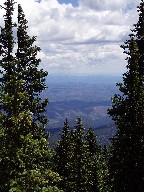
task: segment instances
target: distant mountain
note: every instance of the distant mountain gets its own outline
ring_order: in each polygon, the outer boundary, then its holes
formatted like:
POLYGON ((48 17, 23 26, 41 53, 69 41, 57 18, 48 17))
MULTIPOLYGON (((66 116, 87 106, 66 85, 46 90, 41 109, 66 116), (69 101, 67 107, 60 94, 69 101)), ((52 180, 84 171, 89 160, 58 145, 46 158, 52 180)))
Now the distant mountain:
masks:
MULTIPOLYGON (((100 145, 102 146, 110 144, 110 140, 116 133, 116 128, 114 124, 108 124, 110 125, 105 125, 98 127, 94 129, 97 139, 100 145)), ((62 129, 63 128, 58 128, 52 129, 54 128, 49 128, 48 131, 50 134, 49 141, 50 145, 54 148, 56 143, 60 138, 61 133, 62 129)))
POLYGON ((92 127, 95 128, 103 125, 112 123, 111 119, 107 114, 107 109, 110 108, 111 104, 111 101, 105 101, 89 102, 74 100, 75 101, 71 100, 67 101, 63 101, 51 102, 47 108, 47 114, 49 121, 48 127, 53 128, 63 127, 63 123, 67 117, 68 119, 68 120, 74 127, 75 123, 75 120, 79 117, 83 119, 83 123, 88 127, 92 127))
POLYGON ((47 130, 53 134, 51 140, 55 140, 58 135, 63 126, 63 123, 67 117, 71 127, 75 127, 76 121, 75 123, 76 118, 81 117, 86 128, 91 127, 95 129, 98 134, 98 137, 101 138, 100 142, 104 143, 108 143, 108 137, 111 137, 115 132, 115 127, 110 117, 108 116, 107 111, 111 106, 111 97, 116 93, 118 93, 118 88, 115 86, 116 82, 122 82, 122 79, 120 77, 112 76, 102 76, 49 76, 46 82, 49 88, 43 93, 42 97, 48 97, 49 101, 46 114, 48 116, 49 122, 47 126, 47 130))
POLYGON ((61 75, 49 75, 46 81, 48 85, 57 84, 64 84, 62 85, 71 83, 78 84, 93 84, 91 85, 98 84, 114 84, 118 82, 122 82, 122 76, 108 75, 72 75, 68 76, 70 75, 65 76, 61 75))

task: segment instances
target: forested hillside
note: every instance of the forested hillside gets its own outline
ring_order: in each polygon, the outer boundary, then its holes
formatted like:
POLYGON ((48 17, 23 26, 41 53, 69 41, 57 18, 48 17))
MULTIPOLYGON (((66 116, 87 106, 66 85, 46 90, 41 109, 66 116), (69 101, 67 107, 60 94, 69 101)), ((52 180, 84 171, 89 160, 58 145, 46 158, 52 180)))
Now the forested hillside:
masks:
POLYGON ((60 75, 55 76, 49 75, 46 82, 49 88, 44 92, 42 96, 44 97, 48 96, 49 100, 49 104, 48 104, 46 113, 49 120, 47 125, 47 129, 51 134, 50 143, 54 143, 57 139, 62 129, 64 120, 67 118, 72 128, 75 124, 75 120, 79 117, 83 120, 83 123, 87 129, 92 126, 98 136, 98 141, 103 144, 107 144, 110 143, 109 138, 113 136, 115 133, 114 123, 107 113, 108 108, 110 108, 112 103, 111 102, 111 98, 114 94, 119 92, 115 84, 117 82, 122 82, 122 78, 118 76, 103 75, 87 76, 58 76, 60 75))

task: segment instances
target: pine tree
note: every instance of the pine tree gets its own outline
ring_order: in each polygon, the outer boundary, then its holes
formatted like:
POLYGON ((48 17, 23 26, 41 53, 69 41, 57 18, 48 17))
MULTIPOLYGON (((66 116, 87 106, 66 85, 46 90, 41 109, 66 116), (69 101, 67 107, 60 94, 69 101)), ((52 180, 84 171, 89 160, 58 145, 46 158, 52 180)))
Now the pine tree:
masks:
POLYGON ((67 120, 64 124, 63 131, 62 129, 61 139, 58 143, 56 147, 55 161, 54 161, 56 166, 56 170, 59 174, 61 177, 60 188, 64 190, 66 192, 74 192, 79 191, 79 192, 83 191, 87 192, 88 190, 88 183, 87 164, 87 159, 88 155, 85 143, 85 136, 84 127, 80 118, 77 119, 77 124, 73 130, 69 131, 69 126, 67 120))
POLYGON ((13 166, 17 167, 15 161, 11 158, 9 157, 13 157, 14 150, 11 149, 14 148, 14 144, 13 140, 15 132, 13 131, 14 130, 7 127, 13 127, 13 122, 14 120, 13 115, 15 111, 14 107, 12 106, 14 101, 15 89, 16 86, 14 69, 16 64, 15 57, 14 59, 13 53, 14 43, 15 43, 13 35, 13 29, 14 25, 12 21, 12 17, 14 9, 13 7, 14 3, 14 1, 8 1, 4 4, 6 12, 4 16, 4 20, 5 24, 4 28, 1 28, 0 43, 0 47, 1 47, 0 51, 1 59, 0 65, 3 70, 1 71, 2 75, 1 82, 0 106, 1 112, 0 117, 1 127, 3 131, 2 143, 1 147, 0 178, 0 182, 1 191, 7 191, 7 189, 6 185, 8 185, 9 179, 9 178, 12 174, 12 168, 13 166))
POLYGON ((66 119, 65 123, 64 121, 64 126, 62 131, 61 138, 58 142, 56 146, 55 151, 54 161, 55 171, 61 176, 61 180, 59 184, 59 188, 63 189, 66 192, 68 192, 70 189, 69 183, 70 181, 69 177, 71 168, 70 166, 71 156, 71 146, 70 133, 68 120, 66 119))
POLYGON ((132 34, 129 35, 129 38, 122 47, 124 49, 124 53, 128 55, 127 59, 128 63, 127 67, 128 71, 123 75, 123 84, 121 83, 118 84, 121 94, 114 96, 113 101, 112 109, 109 110, 109 114, 111 115, 117 126, 118 130, 116 136, 112 139, 112 143, 110 163, 110 172, 112 179, 112 192, 119 192, 123 191, 129 192, 133 191, 142 192, 144 188, 144 62, 143 64, 144 58, 144 1, 142 0, 138 8, 139 16, 138 24, 134 25, 134 30, 132 30, 132 34))
POLYGON ((99 165, 98 174, 98 184, 99 192, 112 192, 111 187, 109 166, 109 151, 107 146, 104 146, 101 150, 99 157, 99 162, 98 160, 99 165))
MULTIPOLYGON (((46 77, 48 73, 46 71, 40 70, 38 68, 40 61, 41 60, 36 58, 37 54, 40 50, 40 48, 32 44, 35 42, 36 38, 35 36, 31 37, 28 36, 26 29, 28 28, 26 19, 22 9, 20 5, 18 5, 18 20, 17 41, 18 47, 16 55, 18 60, 17 68, 18 78, 18 79, 23 80, 24 86, 24 90, 22 90, 27 92, 29 97, 27 100, 23 101, 23 105, 21 109, 23 111, 29 109, 33 116, 33 123, 35 128, 36 126, 35 134, 39 127, 43 128, 46 123, 48 123, 46 117, 41 113, 45 112, 45 108, 48 102, 47 98, 43 100, 39 97, 39 93, 46 89, 45 81, 45 77, 46 77), (37 126, 37 122, 39 122, 38 126, 37 126)), ((38 133, 37 137, 40 134, 38 133)))
POLYGON ((99 163, 100 165, 99 159, 100 161, 101 148, 98 144, 96 137, 92 128, 90 128, 87 132, 85 137, 86 143, 87 159, 87 167, 88 183, 87 182, 88 187, 88 191, 91 192, 99 192, 99 176, 98 172, 100 171, 99 163))
POLYGON ((74 129, 70 131, 68 121, 64 122, 64 126, 62 132, 60 141, 57 143, 55 151, 54 161, 55 171, 58 172, 61 177, 61 180, 59 184, 59 188, 60 188, 66 192, 74 192, 78 191, 93 192, 110 192, 109 181, 109 176, 108 157, 108 153, 106 150, 102 150, 100 146, 97 141, 96 137, 92 128, 90 128, 85 134, 85 129, 80 118, 77 119, 77 124, 74 129))
POLYGON ((47 118, 42 114, 45 110, 45 106, 47 105, 47 99, 43 101, 40 97, 40 93, 46 88, 45 83, 45 78, 48 73, 38 69, 40 60, 36 58, 37 53, 40 49, 32 44, 36 41, 35 37, 30 38, 27 34, 27 22, 24 16, 24 14, 20 5, 18 5, 18 23, 17 25, 13 23, 12 18, 15 2, 12 0, 7 0, 4 4, 4 8, 6 12, 4 16, 4 27, 1 27, 0 42, 0 63, 2 76, 0 80, 0 129, 1 127, 0 135, 1 141, 0 156, 0 191, 6 192, 9 191, 35 191, 43 192, 50 191, 55 192, 60 191, 54 184, 59 180, 59 176, 51 170, 51 166, 52 152, 47 143, 48 135, 45 130, 45 126, 47 122, 47 118), (14 38, 13 32, 15 27, 17 27, 17 39, 14 38), (14 52, 14 48, 17 44, 17 52, 14 52))
POLYGON ((88 181, 86 165, 87 165, 87 153, 85 143, 85 127, 83 126, 81 118, 77 118, 77 125, 76 125, 74 130, 71 131, 71 139, 72 143, 71 148, 71 159, 70 164, 71 170, 70 174, 71 188, 71 192, 77 192, 75 191, 83 192, 87 192, 88 190, 88 184, 87 186, 88 181))

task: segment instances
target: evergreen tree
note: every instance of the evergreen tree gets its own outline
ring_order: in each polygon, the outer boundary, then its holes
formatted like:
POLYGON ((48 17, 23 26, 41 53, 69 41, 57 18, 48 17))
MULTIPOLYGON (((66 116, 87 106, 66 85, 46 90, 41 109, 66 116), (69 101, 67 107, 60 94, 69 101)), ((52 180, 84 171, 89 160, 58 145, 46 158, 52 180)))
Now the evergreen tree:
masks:
POLYGON ((48 135, 45 130, 45 126, 47 122, 47 118, 41 114, 45 111, 45 107, 47 104, 47 100, 42 100, 39 95, 46 88, 45 83, 45 78, 48 73, 38 69, 40 60, 36 58, 37 53, 40 49, 32 44, 36 41, 35 37, 30 38, 27 34, 27 22, 24 16, 24 14, 20 5, 18 5, 18 23, 17 25, 13 23, 12 18, 15 2, 12 0, 7 0, 4 4, 4 8, 6 12, 4 16, 4 27, 1 27, 0 42, 0 63, 2 76, 0 80, 0 129, 1 127, 0 135, 1 141, 0 156, 0 191, 6 192, 9 191, 27 191, 25 192, 34 191, 44 191, 42 192, 51 191, 59 191, 55 185, 55 184, 59 179, 58 175, 51 170, 51 164, 52 152, 47 143, 48 135), (17 39, 14 38, 14 27, 17 27, 17 39), (14 52, 14 48, 17 44, 17 53, 14 52))
POLYGON ((109 170, 109 151, 107 147, 105 146, 104 146, 101 151, 99 157, 99 162, 98 160, 99 165, 98 174, 98 184, 99 192, 112 192, 111 189, 110 175, 109 170))
POLYGON ((56 170, 59 174, 61 177, 60 188, 64 190, 65 192, 88 191, 88 186, 87 165, 87 159, 88 155, 85 143, 85 138, 84 127, 80 118, 77 119, 77 124, 73 130, 69 132, 69 126, 67 120, 66 121, 63 128, 61 138, 56 147, 55 161, 54 161, 56 166, 56 170))
POLYGON ((69 177, 70 178, 71 186, 71 192, 77 192, 75 191, 83 192, 87 192, 88 190, 88 186, 87 167, 87 153, 85 143, 85 129, 82 123, 82 122, 81 118, 78 118, 77 121, 77 125, 76 125, 74 130, 71 131, 71 142, 72 140, 71 149, 71 158, 70 165, 71 169, 69 177))
POLYGON ((132 34, 129 35, 129 40, 127 40, 123 46, 124 52, 128 55, 127 59, 128 63, 127 67, 128 71, 123 75, 123 84, 119 83, 118 85, 122 95, 114 95, 112 109, 109 110, 109 114, 111 115, 117 126, 118 130, 116 136, 112 139, 112 143, 110 163, 110 172, 112 179, 112 192, 129 192, 133 191, 142 192, 144 188, 144 62, 144 1, 142 0, 138 8, 139 16, 138 24, 134 25, 134 30, 132 30, 132 34))
POLYGON ((64 125, 61 136, 61 140, 57 143, 55 150, 54 162, 55 170, 61 176, 61 180, 59 184, 59 188, 63 189, 66 192, 68 192, 70 189, 69 183, 70 181, 69 177, 71 168, 70 169, 71 153, 72 153, 71 148, 71 142, 70 135, 69 124, 66 118, 66 122, 65 120, 64 125))
POLYGON ((68 121, 64 122, 64 126, 62 132, 60 141, 57 143, 55 151, 54 161, 55 171, 58 172, 61 177, 61 180, 59 184, 59 187, 66 192, 74 192, 78 191, 93 192, 110 192, 109 181, 108 153, 107 150, 102 150, 98 143, 94 131, 90 128, 85 134, 85 129, 80 118, 77 119, 77 124, 74 129, 70 132, 68 121))
POLYGON ((44 127, 47 122, 47 118, 43 115, 43 112, 45 112, 45 108, 48 102, 47 98, 43 100, 39 97, 39 93, 46 89, 45 81, 45 77, 46 77, 48 73, 46 71, 40 70, 38 68, 40 61, 41 60, 36 58, 38 50, 40 52, 40 48, 32 44, 35 42, 36 38, 35 36, 31 37, 28 36, 26 29, 28 28, 26 19, 22 9, 20 5, 18 5, 18 20, 17 39, 17 43, 18 47, 17 51, 16 56, 18 60, 17 67, 18 78, 19 80, 23 80, 24 85, 23 92, 25 91, 27 92, 29 97, 23 101, 23 105, 20 110, 22 110, 21 111, 29 109, 33 116, 33 127, 34 133, 35 135, 38 130, 37 136, 41 133, 41 129, 39 131, 39 129, 44 127))
POLYGON ((88 191, 91 192, 99 192, 99 180, 98 176, 99 176, 98 172, 100 171, 99 168, 99 164, 100 164, 99 160, 100 160, 101 149, 97 142, 96 137, 92 128, 90 128, 87 133, 85 137, 86 142, 87 156, 87 169, 88 181, 87 186, 88 184, 88 191))

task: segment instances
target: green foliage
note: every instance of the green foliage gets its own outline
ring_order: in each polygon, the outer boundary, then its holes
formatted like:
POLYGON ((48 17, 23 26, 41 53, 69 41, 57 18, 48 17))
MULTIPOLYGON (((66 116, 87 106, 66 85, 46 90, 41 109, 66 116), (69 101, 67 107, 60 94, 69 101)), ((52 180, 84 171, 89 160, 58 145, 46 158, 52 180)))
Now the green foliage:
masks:
POLYGON ((108 147, 104 146, 104 148, 102 149, 100 154, 98 164, 99 162, 98 167, 99 167, 98 174, 98 184, 99 192, 112 192, 111 187, 110 177, 109 164, 109 152, 108 147))
POLYGON ((144 74, 144 67, 143 63, 144 55, 144 4, 143 0, 142 0, 138 9, 139 15, 139 19, 138 23, 134 26, 134 30, 132 30, 132 34, 129 35, 129 38, 122 47, 124 49, 124 53, 128 55, 127 59, 128 63, 127 67, 128 71, 123 75, 124 84, 118 84, 119 88, 121 92, 121 95, 114 95, 112 109, 109 110, 109 114, 111 115, 117 126, 118 130, 116 136, 112 140, 111 154, 110 163, 110 172, 112 179, 112 192, 119 192, 123 191, 129 192, 133 191, 142 192, 144 187, 144 181, 143 183, 144 173, 144 136, 144 74))
MULTIPOLYGON (((39 98, 39 93, 46 89, 45 81, 45 77, 46 77, 48 73, 46 71, 40 70, 38 68, 40 60, 36 57, 38 52, 40 51, 40 48, 32 44, 36 41, 36 37, 29 37, 26 30, 27 26, 27 20, 26 20, 22 9, 20 5, 18 5, 18 22, 17 37, 17 41, 18 47, 16 55, 18 61, 17 66, 18 79, 23 80, 24 84, 24 89, 28 94, 28 99, 23 101, 23 106, 22 110, 29 109, 33 115, 33 122, 35 122, 39 121, 40 122, 42 126, 46 124, 47 120, 43 114, 41 113, 45 112, 45 108, 47 104, 47 99, 46 99, 42 101, 40 97, 39 98)), ((36 124, 33 125, 36 126, 36 124)))
MULTIPOLYGON (((19 163, 20 171, 17 172, 17 174, 14 179, 12 179, 10 184, 11 186, 11 190, 18 189, 21 191, 40 191, 38 192, 45 191, 49 191, 49 186, 51 190, 54 184, 55 183, 59 181, 59 175, 51 170, 51 165, 47 162, 50 161, 50 157, 52 156, 51 151, 48 147, 48 143, 47 143, 46 139, 42 138, 39 140, 33 139, 33 136, 30 134, 25 137, 21 136, 22 141, 23 139, 23 144, 22 148, 18 149, 17 148, 16 156, 17 160, 19 163)), ((58 190, 56 187, 54 188, 58 190)))
POLYGON ((18 5, 18 24, 13 23, 12 18, 15 2, 12 0, 7 0, 4 4, 4 8, 6 13, 4 16, 4 27, 1 27, 0 42, 0 64, 2 76, 0 80, 0 145, 0 191, 6 192, 11 191, 21 191, 25 192, 34 191, 49 191, 56 192, 60 191, 56 186, 56 184, 60 179, 58 174, 52 171, 52 152, 48 145, 48 134, 45 130, 45 126, 47 122, 47 118, 43 114, 45 111, 45 107, 47 104, 47 99, 41 100, 40 93, 46 88, 45 81, 45 77, 47 76, 47 72, 38 69, 40 60, 36 57, 40 48, 35 45, 33 45, 36 39, 35 37, 29 37, 26 30, 27 28, 27 23, 22 9, 20 5, 18 5), (17 36, 15 39, 13 32, 17 28, 17 36), (17 46, 17 52, 14 51, 14 46, 17 46))
POLYGON ((59 183, 59 187, 65 191, 68 191, 69 189, 69 182, 70 168, 71 150, 71 144, 70 135, 69 124, 67 120, 67 118, 65 123, 64 121, 64 125, 61 136, 61 139, 62 140, 58 141, 55 151, 54 160, 55 171, 59 173, 60 174, 62 179, 61 180, 59 183))
POLYGON ((100 182, 102 186, 102 182, 101 177, 103 177, 104 173, 106 178, 106 173, 104 167, 102 171, 102 163, 105 163, 105 161, 101 162, 99 162, 105 158, 102 159, 102 153, 101 148, 98 144, 94 132, 91 128, 85 133, 85 129, 80 118, 77 119, 77 124, 73 130, 71 132, 69 129, 69 125, 67 119, 64 124, 63 131, 62 129, 61 139, 58 143, 55 150, 55 155, 54 162, 56 171, 60 174, 62 180, 60 182, 60 188, 64 190, 66 192, 74 192, 78 191, 87 192, 97 192, 102 191, 105 187, 103 183, 103 188, 100 185, 100 182), (100 186, 102 189, 102 190, 100 190, 100 186))
POLYGON ((80 118, 78 118, 77 121, 77 125, 76 125, 74 130, 71 133, 71 138, 72 142, 71 151, 72 152, 71 157, 70 167, 71 166, 70 178, 72 189, 72 191, 79 191, 79 192, 83 191, 87 191, 87 181, 88 183, 87 176, 87 171, 86 166, 87 162, 86 161, 86 157, 84 141, 84 129, 85 129, 80 118))
POLYGON ((90 128, 87 132, 85 138, 85 143, 86 149, 87 155, 86 153, 87 170, 87 183, 88 187, 87 191, 95 192, 99 192, 99 175, 100 169, 99 164, 100 166, 100 161, 101 148, 98 144, 96 138, 96 137, 92 128, 90 128))

